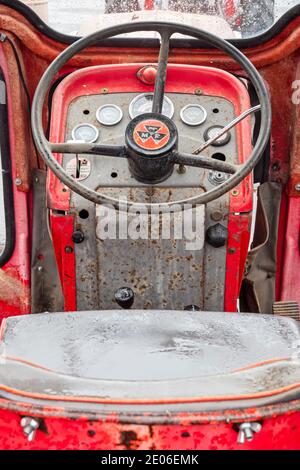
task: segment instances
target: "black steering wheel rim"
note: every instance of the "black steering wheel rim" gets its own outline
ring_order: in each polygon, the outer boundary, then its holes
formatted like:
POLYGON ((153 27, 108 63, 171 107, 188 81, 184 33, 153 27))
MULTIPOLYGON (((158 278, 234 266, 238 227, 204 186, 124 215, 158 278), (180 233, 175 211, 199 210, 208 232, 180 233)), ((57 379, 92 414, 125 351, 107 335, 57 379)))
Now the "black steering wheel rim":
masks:
POLYGON ((235 60, 247 74, 257 93, 261 108, 261 122, 260 131, 254 148, 248 160, 228 179, 217 187, 199 195, 180 201, 175 201, 171 203, 142 204, 142 206, 150 209, 154 208, 162 212, 170 210, 170 206, 181 207, 188 204, 194 207, 201 204, 206 204, 220 197, 233 189, 243 181, 255 167, 261 158, 268 143, 271 129, 271 106, 266 86, 260 74, 246 56, 230 43, 207 32, 194 27, 174 23, 162 22, 139 22, 120 25, 107 28, 80 39, 62 52, 50 65, 42 77, 36 90, 32 107, 32 131, 37 148, 46 164, 62 183, 81 196, 97 204, 109 204, 118 209, 125 210, 133 206, 138 208, 141 204, 128 201, 121 201, 88 188, 72 178, 56 160, 51 149, 51 144, 46 138, 43 128, 43 108, 48 89, 56 75, 69 60, 85 48, 97 45, 101 41, 122 34, 143 31, 157 31, 161 36, 162 40, 167 37, 169 41, 173 34, 178 33, 206 41, 235 60))

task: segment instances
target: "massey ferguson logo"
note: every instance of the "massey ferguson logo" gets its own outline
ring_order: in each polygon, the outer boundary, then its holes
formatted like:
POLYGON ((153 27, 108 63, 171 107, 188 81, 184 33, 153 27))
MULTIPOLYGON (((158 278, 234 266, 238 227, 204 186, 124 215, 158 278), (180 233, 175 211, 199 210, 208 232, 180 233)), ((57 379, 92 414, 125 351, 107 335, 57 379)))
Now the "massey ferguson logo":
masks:
POLYGON ((135 129, 133 134, 133 138, 136 144, 140 147, 147 150, 158 150, 162 148, 169 142, 170 138, 170 132, 167 126, 163 122, 156 120, 147 120, 138 124, 135 129))

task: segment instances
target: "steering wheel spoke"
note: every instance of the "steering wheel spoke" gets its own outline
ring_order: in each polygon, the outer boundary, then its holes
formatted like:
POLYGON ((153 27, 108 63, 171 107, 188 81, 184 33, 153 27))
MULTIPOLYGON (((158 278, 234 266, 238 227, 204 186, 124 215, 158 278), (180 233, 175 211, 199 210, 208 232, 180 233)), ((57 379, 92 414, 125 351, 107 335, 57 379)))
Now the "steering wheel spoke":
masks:
POLYGON ((173 156, 174 162, 183 165, 200 168, 221 172, 233 175, 238 171, 238 166, 228 163, 207 157, 190 154, 176 152, 173 156))
POLYGON ((168 30, 160 32, 161 40, 160 52, 159 53, 158 69, 156 77, 154 94, 153 101, 152 112, 155 113, 160 114, 162 113, 165 88, 167 73, 167 68, 169 56, 170 44, 170 39, 172 35, 168 30))
POLYGON ((49 143, 50 148, 53 153, 76 154, 83 154, 96 155, 116 157, 120 157, 127 158, 126 147, 124 146, 120 146, 104 145, 94 144, 79 142, 73 141, 75 142, 57 143, 49 143))

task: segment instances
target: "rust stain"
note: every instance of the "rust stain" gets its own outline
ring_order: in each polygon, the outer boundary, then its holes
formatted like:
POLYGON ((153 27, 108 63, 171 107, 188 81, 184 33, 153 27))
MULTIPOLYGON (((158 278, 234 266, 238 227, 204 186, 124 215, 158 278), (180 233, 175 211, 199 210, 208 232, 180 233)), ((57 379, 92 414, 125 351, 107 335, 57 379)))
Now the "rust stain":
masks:
POLYGON ((27 286, 19 280, 9 275, 7 271, 0 269, 0 299, 5 302, 6 302, 10 305, 19 306, 20 302, 20 299, 24 299, 29 298, 30 291, 29 286, 27 286))

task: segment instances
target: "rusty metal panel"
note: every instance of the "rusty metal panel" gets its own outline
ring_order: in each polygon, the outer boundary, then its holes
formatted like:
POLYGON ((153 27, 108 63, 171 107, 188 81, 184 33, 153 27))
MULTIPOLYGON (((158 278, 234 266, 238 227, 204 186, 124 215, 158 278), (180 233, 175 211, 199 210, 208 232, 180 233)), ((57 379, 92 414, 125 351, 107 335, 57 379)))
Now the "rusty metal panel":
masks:
MULTIPOLYGON (((96 208, 76 194, 72 194, 72 207, 76 214, 76 227, 84 233, 84 242, 75 246, 77 281, 77 306, 79 310, 100 308, 105 309, 116 308, 114 294, 117 289, 124 286, 131 287, 135 293, 135 308, 163 308, 180 309, 192 304, 207 310, 222 310, 224 306, 224 293, 226 254, 226 247, 215 248, 205 243, 205 230, 219 221, 226 229, 228 221, 229 199, 228 194, 204 207, 197 208, 198 224, 197 249, 187 249, 188 240, 171 238, 162 240, 161 233, 151 239, 121 239, 117 236, 102 238, 101 206, 96 208), (89 216, 85 219, 80 216, 82 210, 88 211, 89 216)), ((133 202, 153 203, 166 201, 171 202, 195 195, 212 188, 216 184, 207 170, 187 167, 183 173, 176 170, 168 180, 153 187, 137 182, 130 174, 126 160, 113 157, 85 156, 91 167, 84 181, 87 186, 115 197, 122 196, 133 202)), ((100 95, 83 96, 74 100, 69 107, 66 134, 66 141, 72 137, 72 129, 80 123, 88 122, 98 128, 100 136, 99 142, 109 144, 123 144, 126 125, 130 121, 129 104, 138 93, 109 93, 100 95), (124 119, 114 127, 106 127, 99 124, 96 118, 96 111, 101 105, 109 103, 116 104, 122 108, 124 119)), ((203 141, 205 130, 214 125, 223 125, 234 118, 234 110, 232 104, 224 98, 211 96, 169 93, 169 98, 173 101, 175 110, 174 117, 180 136, 179 150, 189 152, 196 150, 203 141), (180 118, 180 110, 185 106, 192 103, 200 104, 206 108, 208 115, 207 120, 202 126, 192 127, 183 123, 180 118)), ((211 147, 205 150, 204 154, 210 158, 215 153, 223 153, 229 162, 237 163, 237 146, 235 129, 231 133, 231 140, 221 148, 211 147)), ((172 216, 171 233, 178 222, 178 216, 172 216)), ((65 167, 76 156, 64 155, 65 167)), ((119 215, 111 211, 111 220, 119 215)), ((163 218, 158 225, 161 229, 163 218)))

